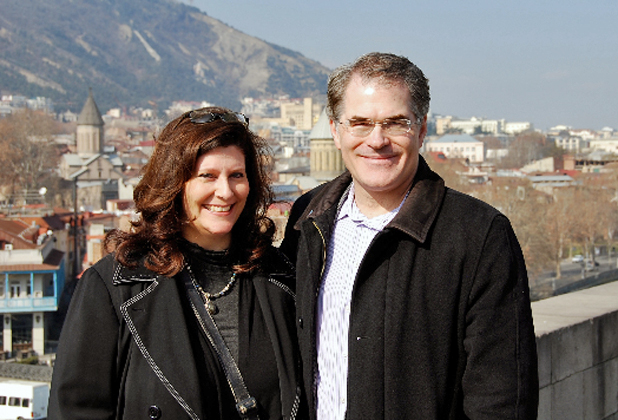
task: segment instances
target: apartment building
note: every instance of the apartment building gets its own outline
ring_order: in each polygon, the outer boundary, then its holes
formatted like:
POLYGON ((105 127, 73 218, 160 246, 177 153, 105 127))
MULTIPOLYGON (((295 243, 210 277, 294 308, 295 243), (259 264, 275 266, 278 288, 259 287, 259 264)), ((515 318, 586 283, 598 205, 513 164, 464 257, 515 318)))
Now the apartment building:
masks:
POLYGON ((311 130, 320 115, 323 105, 314 102, 312 98, 304 98, 302 102, 303 103, 295 102, 282 103, 280 107, 281 111, 281 119, 284 125, 293 126, 301 130, 311 130))

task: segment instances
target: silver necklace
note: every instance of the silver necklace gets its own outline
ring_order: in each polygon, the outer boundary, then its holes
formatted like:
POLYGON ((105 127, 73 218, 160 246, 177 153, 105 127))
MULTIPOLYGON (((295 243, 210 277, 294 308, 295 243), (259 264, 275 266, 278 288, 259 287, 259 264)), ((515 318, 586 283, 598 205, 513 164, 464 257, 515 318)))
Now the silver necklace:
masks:
POLYGON ((207 310, 208 310, 209 314, 214 315, 218 313, 218 307, 213 301, 225 295, 230 291, 236 280, 236 273, 233 273, 229 281, 225 287, 220 291, 216 293, 212 294, 204 290, 201 285, 196 283, 196 287, 202 296, 207 310))

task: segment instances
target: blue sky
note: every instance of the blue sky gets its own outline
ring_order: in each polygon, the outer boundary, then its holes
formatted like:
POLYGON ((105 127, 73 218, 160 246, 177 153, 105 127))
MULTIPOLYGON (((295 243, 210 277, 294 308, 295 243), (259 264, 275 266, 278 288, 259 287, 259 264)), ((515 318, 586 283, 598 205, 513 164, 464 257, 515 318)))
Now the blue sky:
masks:
POLYGON ((390 52, 406 56, 423 70, 429 79, 432 93, 432 112, 464 118, 473 116, 512 121, 530 121, 538 128, 545 129, 560 124, 581 128, 600 129, 607 126, 618 129, 618 0, 478 0, 464 1, 448 0, 416 1, 322 0, 182 0, 242 32, 293 50, 332 68, 351 61, 363 53, 374 51, 390 52))

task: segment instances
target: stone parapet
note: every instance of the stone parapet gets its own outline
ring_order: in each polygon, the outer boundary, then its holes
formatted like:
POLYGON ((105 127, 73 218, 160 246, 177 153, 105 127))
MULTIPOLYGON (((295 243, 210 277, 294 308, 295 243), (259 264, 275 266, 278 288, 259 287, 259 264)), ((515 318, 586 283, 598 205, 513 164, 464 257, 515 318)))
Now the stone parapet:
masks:
POLYGON ((611 283, 534 302, 532 306, 538 350, 540 391, 539 420, 559 419, 564 420, 618 420, 618 281, 611 283))

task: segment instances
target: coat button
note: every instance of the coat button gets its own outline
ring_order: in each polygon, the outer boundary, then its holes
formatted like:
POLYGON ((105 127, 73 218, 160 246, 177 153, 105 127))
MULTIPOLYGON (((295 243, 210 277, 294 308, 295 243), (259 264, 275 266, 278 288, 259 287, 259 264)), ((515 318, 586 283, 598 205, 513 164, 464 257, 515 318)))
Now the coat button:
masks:
POLYGON ((154 405, 150 407, 149 406, 148 412, 150 419, 159 419, 161 416, 161 411, 159 407, 155 405, 154 405))
POLYGON ((298 320, 298 324, 299 328, 301 328, 302 330, 303 326, 303 319, 299 317, 298 320))

